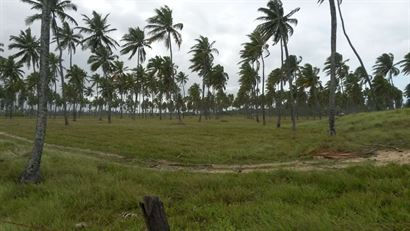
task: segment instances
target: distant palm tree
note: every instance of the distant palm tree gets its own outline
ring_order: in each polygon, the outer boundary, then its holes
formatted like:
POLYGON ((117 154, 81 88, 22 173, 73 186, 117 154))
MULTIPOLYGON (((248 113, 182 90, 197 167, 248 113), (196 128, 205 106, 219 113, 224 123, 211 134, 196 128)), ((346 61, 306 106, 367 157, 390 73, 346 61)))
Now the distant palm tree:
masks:
POLYGON ((117 30, 114 28, 110 28, 111 26, 108 22, 108 18, 109 14, 105 15, 104 17, 100 14, 94 11, 93 10, 91 18, 86 15, 83 15, 83 20, 86 26, 84 27, 77 27, 80 29, 80 33, 84 33, 90 35, 83 39, 82 43, 84 47, 89 49, 93 52, 100 47, 105 47, 111 51, 113 47, 114 48, 120 45, 113 38, 108 35, 111 31, 112 32, 117 30))
POLYGON ((124 95, 127 91, 127 76, 126 72, 127 72, 129 67, 125 66, 124 62, 117 60, 116 59, 113 63, 113 71, 112 76, 113 74, 113 80, 114 84, 118 91, 120 95, 120 116, 121 120, 123 118, 124 96, 124 95))
POLYGON ((206 113, 205 108, 205 86, 208 81, 209 83, 209 76, 211 72, 213 64, 214 58, 214 53, 219 55, 219 51, 214 47, 215 41, 209 42, 208 37, 200 36, 196 41, 196 45, 192 46, 189 52, 193 54, 193 56, 190 60, 192 64, 190 67, 191 71, 198 72, 198 75, 202 77, 202 94, 201 111, 199 121, 200 122, 202 118, 202 115, 206 113))
POLYGON ((82 99, 85 88, 85 82, 87 77, 87 73, 77 65, 72 66, 68 71, 67 73, 68 83, 72 90, 72 95, 71 95, 73 106, 73 121, 76 121, 77 115, 77 103, 82 99))
POLYGON ((108 93, 108 123, 111 123, 111 116, 112 96, 112 89, 108 89, 106 88, 111 86, 111 80, 108 75, 112 74, 114 61, 119 57, 115 55, 114 55, 110 49, 102 47, 98 47, 90 57, 89 56, 88 62, 91 66, 91 70, 95 72, 99 69, 103 70, 105 81, 105 92, 108 93))
POLYGON ((0 80, 2 80, 5 92, 6 105, 9 109, 9 117, 12 118, 12 113, 14 106, 14 102, 16 97, 16 93, 24 86, 23 77, 24 71, 22 70, 23 64, 19 62, 15 62, 14 57, 10 56, 1 63, 0 72, 0 80))
POLYGON ((81 42, 82 38, 81 34, 77 34, 70 26, 67 22, 63 22, 63 27, 58 30, 56 38, 55 37, 54 42, 58 36, 60 40, 60 45, 63 49, 67 49, 69 54, 70 68, 71 70, 72 64, 72 57, 75 52, 76 52, 76 48, 81 42))
POLYGON ((176 79, 176 80, 180 85, 183 91, 183 96, 185 99, 185 84, 187 83, 188 79, 188 75, 187 75, 183 72, 181 71, 177 74, 176 79))
POLYGON ((394 85, 393 80, 393 76, 395 76, 399 75, 400 71, 397 67, 398 63, 394 63, 394 56, 392 53, 386 54, 388 53, 383 54, 377 58, 376 63, 373 67, 376 75, 380 74, 388 78, 393 87, 394 85))
POLYGON ((244 62, 257 62, 259 66, 259 59, 261 60, 262 66, 262 101, 261 103, 262 109, 263 125, 266 125, 265 114, 265 62, 264 58, 268 57, 269 56, 269 52, 268 50, 269 46, 266 42, 265 38, 262 35, 260 31, 256 30, 254 32, 249 35, 248 36, 250 40, 251 41, 243 44, 244 48, 240 53, 241 53, 241 58, 242 58, 244 62))
MULTIPOLYGON (((182 40, 181 34, 178 31, 183 29, 183 23, 178 23, 174 24, 174 22, 172 14, 172 10, 166 5, 155 10, 156 15, 152 17, 147 20, 148 24, 145 28, 151 30, 147 33, 152 36, 149 38, 150 42, 160 41, 164 41, 167 49, 169 49, 170 55, 170 59, 172 66, 173 64, 172 38, 174 40, 178 47, 180 47, 182 40)), ((170 71, 172 79, 174 80, 174 72, 170 71)), ((181 120, 180 112, 178 111, 179 120, 181 120)), ((176 99, 176 92, 174 92, 174 96, 176 99)))
MULTIPOLYGON (((73 17, 66 13, 67 9, 68 10, 78 11, 76 5, 69 0, 51 0, 53 1, 48 0, 49 5, 51 14, 51 28, 56 38, 57 49, 59 50, 59 56, 60 66, 59 70, 60 74, 63 105, 65 122, 65 125, 68 125, 68 120, 66 102, 64 88, 64 69, 62 64, 63 60, 62 58, 63 52, 63 48, 60 44, 59 38, 58 34, 59 28, 57 20, 59 19, 62 23, 68 21, 73 24, 77 25, 76 21, 73 17)), ((22 1, 31 5, 31 9, 42 11, 43 7, 44 0, 22 0, 22 1)), ((41 12, 30 16, 26 19, 26 23, 30 25, 34 22, 40 20, 42 16, 41 12)))
POLYGON ((301 71, 299 80, 301 84, 304 88, 309 88, 309 91, 310 95, 313 99, 316 105, 316 109, 320 119, 321 119, 321 109, 318 94, 321 87, 321 83, 319 75, 320 71, 320 69, 316 67, 314 67, 310 64, 306 63, 302 68, 301 66, 301 71))
POLYGON ((137 66, 139 66, 139 64, 144 62, 146 58, 146 54, 145 47, 151 48, 150 44, 148 39, 145 38, 145 32, 138 27, 136 28, 129 28, 128 34, 125 34, 122 39, 125 43, 122 47, 121 54, 126 54, 131 53, 129 57, 129 59, 133 59, 132 58, 136 53, 137 55, 137 66))
MULTIPOLYGON (((402 73, 406 75, 410 75, 410 52, 405 55, 404 60, 403 60, 400 62, 402 70, 402 73)), ((408 95, 409 96, 410 98, 410 95, 408 95)))
MULTIPOLYGON (((330 75, 330 79, 329 110, 329 134, 332 136, 336 135, 335 121, 336 101, 336 56, 337 34, 337 15, 336 11, 335 0, 329 0, 330 11, 331 17, 331 53, 330 57, 331 65, 330 75)), ((323 0, 318 0, 318 3, 321 4, 325 1, 323 0)))
MULTIPOLYGON (((273 39, 274 44, 281 43, 281 54, 282 60, 281 64, 283 67, 284 63, 282 46, 285 52, 285 57, 287 60, 289 56, 288 45, 289 37, 293 35, 294 31, 292 26, 296 26, 298 22, 296 18, 292 18, 293 15, 301 9, 297 7, 287 14, 284 13, 284 9, 281 0, 270 0, 267 5, 267 8, 260 8, 257 10, 265 15, 256 18, 263 22, 257 26, 257 30, 261 32, 264 37, 266 41, 273 39)), ((291 102, 291 114, 293 125, 293 129, 295 129, 295 117, 293 109, 293 102, 291 102)), ((291 94, 292 96, 292 82, 291 77, 287 76, 289 82, 291 94)), ((280 117, 278 117, 277 127, 280 127, 280 117)))
MULTIPOLYGON (((56 54, 50 52, 49 57, 50 74, 49 79, 49 84, 53 84, 54 86, 54 90, 53 94, 54 98, 54 117, 56 116, 57 102, 57 83, 59 68, 59 60, 56 54)), ((53 86, 50 86, 50 90, 52 87, 53 86)))
POLYGON ((40 41, 36 38, 37 37, 32 35, 30 27, 24 31, 20 31, 20 35, 18 36, 10 36, 10 41, 13 42, 9 44, 9 49, 17 49, 18 51, 17 53, 13 55, 13 57, 18 58, 20 58, 19 62, 22 63, 26 64, 28 68, 33 67, 33 71, 36 72, 36 68, 38 64, 39 59, 40 41))
MULTIPOLYGON (((20 182, 25 183, 36 183, 41 180, 40 167, 46 131, 47 117, 47 100, 46 91, 48 83, 49 69, 49 61, 48 57, 49 53, 50 34, 51 8, 52 4, 42 4, 41 21, 41 37, 40 60, 39 102, 39 110, 37 116, 36 129, 34 143, 32 151, 32 156, 20 178, 20 182)), ((43 0, 49 3, 49 0, 43 0)), ((26 2, 29 0, 22 0, 26 2)))

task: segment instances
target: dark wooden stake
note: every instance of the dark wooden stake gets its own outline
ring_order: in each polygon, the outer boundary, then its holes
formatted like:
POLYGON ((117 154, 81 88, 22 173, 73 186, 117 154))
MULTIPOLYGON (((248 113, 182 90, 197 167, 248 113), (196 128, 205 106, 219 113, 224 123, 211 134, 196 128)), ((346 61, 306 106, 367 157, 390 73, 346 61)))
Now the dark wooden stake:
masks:
POLYGON ((146 196, 143 198, 143 202, 140 202, 140 206, 142 210, 147 228, 150 231, 169 231, 170 229, 166 216, 165 210, 163 204, 160 200, 159 197, 153 196, 146 196))

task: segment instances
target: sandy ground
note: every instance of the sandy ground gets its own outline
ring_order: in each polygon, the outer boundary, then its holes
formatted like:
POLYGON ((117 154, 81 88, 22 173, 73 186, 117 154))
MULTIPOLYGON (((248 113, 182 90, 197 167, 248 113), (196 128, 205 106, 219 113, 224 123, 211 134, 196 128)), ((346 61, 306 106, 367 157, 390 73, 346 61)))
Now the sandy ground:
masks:
MULTIPOLYGON (((128 159, 117 154, 102 152, 86 149, 76 148, 50 144, 46 144, 46 149, 57 149, 68 155, 73 155, 73 154, 85 156, 96 159, 108 159, 120 164, 130 165, 136 167, 161 171, 184 171, 202 173, 238 173, 261 172, 265 172, 282 169, 301 171, 324 170, 345 168, 351 166, 366 164, 372 164, 378 166, 386 165, 392 163, 401 165, 404 164, 410 164, 410 150, 402 150, 392 147, 381 150, 374 149, 365 154, 346 153, 324 152, 315 154, 312 160, 296 160, 294 161, 243 165, 203 164, 185 164, 163 160, 153 161, 140 161, 133 159, 128 159)), ((1 136, 25 142, 32 143, 31 140, 21 137, 2 132, 0 132, 1 136)))

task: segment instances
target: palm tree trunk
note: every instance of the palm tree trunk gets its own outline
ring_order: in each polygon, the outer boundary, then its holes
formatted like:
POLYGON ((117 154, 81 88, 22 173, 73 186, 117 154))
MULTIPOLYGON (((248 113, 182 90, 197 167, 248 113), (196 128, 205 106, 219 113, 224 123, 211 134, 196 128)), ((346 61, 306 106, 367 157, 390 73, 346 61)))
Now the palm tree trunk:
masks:
MULTIPOLYGON (((277 103, 278 113, 277 122, 276 127, 279 128, 281 127, 281 123, 282 105, 282 101, 283 85, 283 81, 281 77, 280 82, 280 91, 277 103)), ((283 69, 284 60, 283 55, 283 47, 282 40, 280 40, 281 56, 281 69, 283 69)))
POLYGON ((379 110, 379 107, 378 107, 376 98, 374 93, 372 84, 369 77, 367 70, 359 54, 352 43, 350 38, 347 33, 345 26, 344 20, 341 9, 341 3, 340 1, 336 1, 338 2, 337 6, 338 8, 339 16, 341 20, 342 29, 345 37, 347 40, 349 44, 349 45, 357 58, 361 66, 365 73, 365 79, 367 83, 368 84, 369 84, 370 91, 370 95, 372 98, 372 99, 374 102, 376 110, 379 110))
POLYGON ((265 88, 264 83, 265 85, 265 65, 263 55, 263 53, 261 57, 262 61, 262 103, 261 101, 262 107, 262 113, 263 125, 266 125, 265 116, 265 92, 264 94, 265 89, 263 88, 265 88))
POLYGON ((202 95, 201 106, 201 110, 199 120, 199 122, 201 122, 203 114, 205 113, 205 75, 203 76, 202 85, 202 95))
POLYGON ((329 0, 330 5, 331 23, 331 76, 330 83, 329 106, 329 134, 332 136, 336 135, 335 122, 335 104, 336 78, 336 72, 335 74, 336 66, 336 60, 335 60, 337 40, 337 21, 335 4, 334 0, 329 0))
MULTIPOLYGON (((173 83, 174 83, 175 80, 173 66, 173 60, 172 45, 171 36, 169 32, 168 35, 169 45, 170 53, 171 69, 171 75, 173 83)), ((181 115, 179 107, 177 107, 178 118, 181 123, 182 119, 181 121, 181 115)), ((173 93, 174 100, 176 103, 177 99, 177 93, 175 90, 173 93)))
MULTIPOLYGON (((64 117, 65 121, 65 125, 69 125, 68 118, 66 100, 64 86, 64 77, 62 61, 63 51, 60 45, 58 36, 56 36, 56 40, 57 46, 59 50, 59 70, 61 82, 61 88, 63 105, 64 117)), ((54 28, 54 31, 57 31, 57 28, 54 28)))
POLYGON ((37 183, 41 181, 41 175, 40 170, 41 160, 46 132, 47 120, 47 97, 46 92, 48 83, 49 69, 49 61, 48 57, 49 55, 50 33, 50 20, 51 18, 49 2, 48 0, 43 1, 42 17, 41 28, 40 73, 39 111, 37 118, 35 138, 31 158, 26 167, 23 173, 20 178, 20 182, 25 183, 37 183))
MULTIPOLYGON (((288 82, 289 82, 290 104, 291 114, 292 126, 292 130, 295 131, 296 129, 295 111, 295 105, 293 91, 292 85, 293 86, 291 74, 289 71, 287 74, 288 82)), ((288 48, 287 45, 287 41, 283 41, 283 43, 285 51, 286 60, 288 60, 289 56, 288 48)))

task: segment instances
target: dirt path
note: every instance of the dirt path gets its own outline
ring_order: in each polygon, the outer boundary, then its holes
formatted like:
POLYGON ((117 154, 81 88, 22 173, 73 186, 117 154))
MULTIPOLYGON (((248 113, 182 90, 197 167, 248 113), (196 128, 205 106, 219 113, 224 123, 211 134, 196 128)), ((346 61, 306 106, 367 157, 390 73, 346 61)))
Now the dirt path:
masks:
MULTIPOLYGON (((150 161, 142 161, 135 159, 130 159, 117 154, 97 151, 87 149, 75 148, 52 144, 45 144, 46 149, 56 149, 63 152, 68 155, 74 154, 100 160, 110 160, 116 163, 141 168, 162 171, 182 171, 202 173, 236 173, 265 172, 282 169, 301 171, 339 169, 366 163, 370 163, 379 166, 385 165, 390 163, 401 164, 410 164, 410 150, 398 150, 396 147, 391 150, 375 150, 371 151, 364 156, 351 153, 343 153, 325 152, 316 154, 312 160, 298 160, 285 162, 281 162, 258 164, 231 165, 217 164, 186 164, 164 160, 150 161)), ((0 132, 1 137, 2 136, 32 144, 32 140, 10 134, 4 132, 0 132)))

